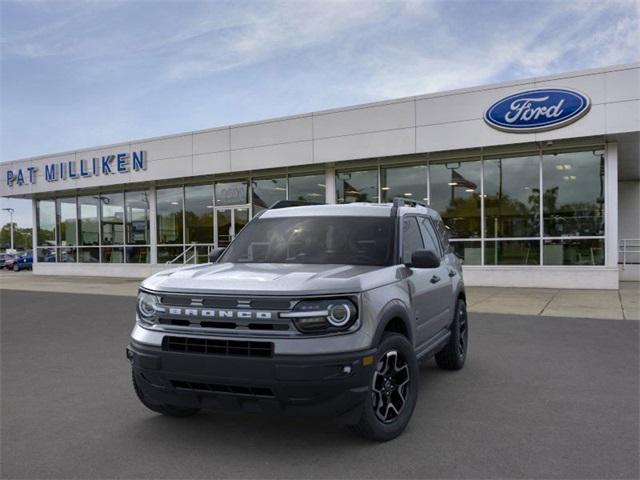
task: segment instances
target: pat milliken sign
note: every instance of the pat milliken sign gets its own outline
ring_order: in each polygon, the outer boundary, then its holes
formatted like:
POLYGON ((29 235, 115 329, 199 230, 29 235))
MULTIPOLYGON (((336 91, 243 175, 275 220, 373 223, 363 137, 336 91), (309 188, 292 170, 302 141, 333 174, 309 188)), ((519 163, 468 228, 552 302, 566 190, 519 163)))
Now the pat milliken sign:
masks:
POLYGON ((528 133, 544 131, 563 127, 579 119, 588 113, 591 103, 588 96, 575 90, 569 89, 551 88, 553 89, 534 89, 521 92, 502 98, 489 107, 484 114, 484 121, 493 128, 512 133, 528 133))
POLYGON ((43 177, 48 182, 71 179, 81 179, 89 177, 115 175, 146 170, 147 164, 147 156, 145 151, 135 151, 131 153, 117 153, 90 158, 45 164, 42 171, 37 167, 33 166, 7 170, 4 176, 6 183, 9 187, 36 184, 39 177, 43 177))

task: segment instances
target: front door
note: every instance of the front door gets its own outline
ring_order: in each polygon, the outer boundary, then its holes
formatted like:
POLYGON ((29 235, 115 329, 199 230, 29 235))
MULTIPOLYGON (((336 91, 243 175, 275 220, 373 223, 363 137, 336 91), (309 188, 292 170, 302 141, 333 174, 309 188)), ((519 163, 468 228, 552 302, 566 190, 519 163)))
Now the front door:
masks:
POLYGON ((249 221, 249 207, 245 206, 240 207, 222 207, 216 209, 216 228, 215 243, 217 247, 227 247, 239 232, 249 221))

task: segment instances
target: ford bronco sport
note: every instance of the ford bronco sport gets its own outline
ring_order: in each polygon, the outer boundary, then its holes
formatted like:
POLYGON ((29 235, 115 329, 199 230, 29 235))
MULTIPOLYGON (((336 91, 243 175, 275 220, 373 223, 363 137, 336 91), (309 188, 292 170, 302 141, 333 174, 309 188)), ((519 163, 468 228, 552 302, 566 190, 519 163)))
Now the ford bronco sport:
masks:
POLYGON ((210 263, 163 271, 142 282, 137 301, 136 323, 126 352, 133 368, 133 384, 140 401, 151 410, 170 416, 190 416, 204 409, 334 417, 365 437, 384 442, 400 435, 409 422, 418 399, 419 360, 434 356, 441 369, 456 370, 463 368, 467 351, 468 325, 461 265, 448 244, 446 228, 436 211, 418 202, 397 199, 391 204, 304 205, 286 200, 254 217, 225 250, 213 250, 210 263))

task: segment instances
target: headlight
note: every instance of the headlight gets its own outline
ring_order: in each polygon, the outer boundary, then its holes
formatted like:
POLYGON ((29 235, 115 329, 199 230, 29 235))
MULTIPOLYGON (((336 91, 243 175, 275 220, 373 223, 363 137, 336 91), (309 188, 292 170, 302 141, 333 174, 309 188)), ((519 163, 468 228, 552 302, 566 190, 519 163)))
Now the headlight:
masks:
POLYGON ((157 311, 157 307, 159 300, 157 296, 150 294, 146 292, 140 291, 137 298, 137 312, 140 319, 143 323, 148 324, 152 324, 157 311))
POLYGON ((344 298, 336 299, 305 300, 298 303, 294 308, 292 312, 281 313, 279 317, 293 319, 294 324, 298 330, 304 333, 327 333, 347 330, 354 325, 357 319, 357 308, 355 304, 352 300, 344 298))

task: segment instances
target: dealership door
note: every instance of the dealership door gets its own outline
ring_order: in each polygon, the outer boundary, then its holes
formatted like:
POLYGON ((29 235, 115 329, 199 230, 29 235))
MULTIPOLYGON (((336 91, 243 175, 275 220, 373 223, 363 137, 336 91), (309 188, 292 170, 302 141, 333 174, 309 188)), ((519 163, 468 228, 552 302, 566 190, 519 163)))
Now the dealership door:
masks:
POLYGON ((227 247, 237 234, 249 221, 249 206, 241 206, 239 207, 221 207, 216 209, 216 228, 215 243, 217 247, 227 247))

